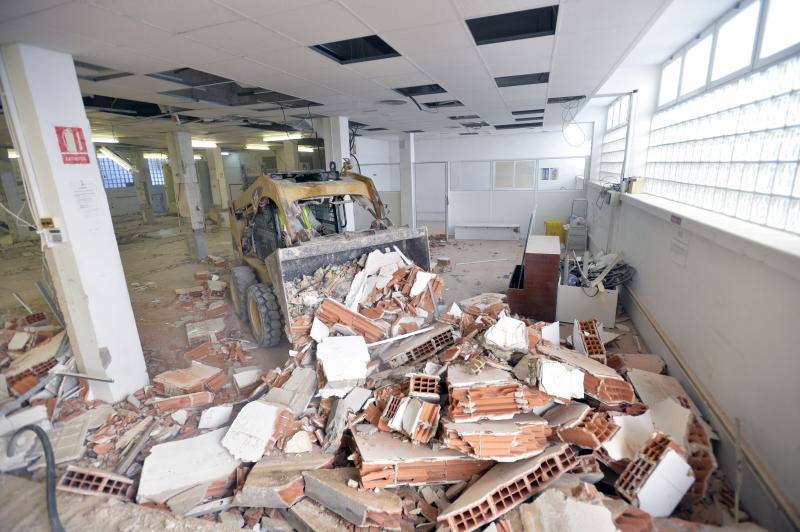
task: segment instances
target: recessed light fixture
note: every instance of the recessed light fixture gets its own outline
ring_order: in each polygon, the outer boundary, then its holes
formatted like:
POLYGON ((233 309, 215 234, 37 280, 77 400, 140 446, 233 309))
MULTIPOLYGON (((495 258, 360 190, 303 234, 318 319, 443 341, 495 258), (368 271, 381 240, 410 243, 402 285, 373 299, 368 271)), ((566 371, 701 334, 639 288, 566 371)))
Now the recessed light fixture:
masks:
POLYGON ((309 153, 313 153, 315 150, 315 148, 311 146, 298 146, 298 152, 309 153))
POLYGON ((420 133, 424 132, 424 130, 416 129, 414 130, 409 130, 403 132, 405 133, 420 133))
POLYGON ((7 151, 7 155, 9 159, 17 159, 20 157, 15 149, 8 149, 7 151))
POLYGON ((126 171, 130 172, 133 167, 129 162, 113 151, 105 146, 101 146, 98 151, 100 157, 108 158, 112 160, 126 171))
POLYGON ((527 121, 542 121, 544 117, 540 116, 531 116, 529 117, 525 117, 517 118, 513 119, 518 122, 527 121))
POLYGON ((542 127, 542 122, 525 122, 527 123, 494 125, 494 128, 498 130, 507 129, 527 128, 538 127, 542 127))
POLYGON ((299 132, 288 132, 284 133, 280 133, 268 134, 262 136, 262 140, 265 142, 272 142, 290 140, 295 140, 303 138, 303 134, 299 132))
POLYGON ((193 157, 194 160, 201 160, 202 158, 202 156, 197 154, 196 153, 193 157))
POLYGON ((442 101, 429 102, 423 103, 426 107, 435 109, 440 108, 452 107, 463 106, 463 103, 458 100, 446 100, 442 101))
POLYGON ((266 144, 245 144, 245 149, 249 150, 266 151, 270 150, 270 146, 266 144))
POLYGON ((168 158, 166 154, 158 152, 148 152, 144 153, 144 158, 147 159, 159 160, 160 159, 166 159, 168 158))
POLYGON ((558 5, 470 19, 466 21, 468 27, 477 45, 483 45, 551 35, 555 34, 558 11, 558 5))
POLYGON ((545 72, 541 73, 537 73, 517 75, 498 77, 494 79, 498 87, 509 87, 527 85, 546 83, 549 81, 549 72, 545 72))
POLYGON ((230 152, 226 151, 222 151, 221 154, 222 156, 226 156, 230 155, 230 152))
POLYGON ((437 94, 447 92, 444 88, 437 84, 427 84, 425 85, 411 86, 407 87, 395 88, 395 91, 405 96, 410 96, 414 97, 426 95, 437 94))
POLYGON ((216 148, 217 146, 215 141, 199 139, 192 139, 191 144, 193 148, 216 148))
POLYGON ((535 114, 539 114, 544 113, 545 109, 541 108, 543 109, 536 109, 522 110, 512 111, 511 114, 514 115, 535 114))
POLYGON ((404 105, 408 103, 407 100, 397 99, 384 99, 376 102, 376 103, 386 105, 390 105, 395 106, 404 105))
POLYGON ((572 101, 580 100, 586 98, 582 94, 577 96, 570 96, 558 97, 548 98, 547 103, 549 104, 562 103, 572 101))
POLYGON ((378 131, 384 131, 388 130, 387 128, 379 127, 375 127, 373 128, 369 128, 364 131, 368 131, 373 132, 378 131))
POLYGON ((114 136, 98 135, 92 135, 91 139, 93 143, 98 144, 114 144, 120 142, 114 136))
POLYGON ((452 116, 448 117, 449 119, 454 120, 477 119, 480 118, 478 115, 472 114, 470 115, 462 115, 452 116))
POLYGON ((312 49, 341 64, 348 64, 400 56, 401 55, 377 35, 372 35, 368 36, 327 43, 311 46, 312 49))

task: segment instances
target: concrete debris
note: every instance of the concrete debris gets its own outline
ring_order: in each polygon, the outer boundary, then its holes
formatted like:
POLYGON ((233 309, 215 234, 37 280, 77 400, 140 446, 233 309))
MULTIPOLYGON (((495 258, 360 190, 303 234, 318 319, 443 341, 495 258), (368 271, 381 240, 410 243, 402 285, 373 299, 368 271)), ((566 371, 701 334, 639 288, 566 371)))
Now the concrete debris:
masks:
POLYGON ((221 443, 230 453, 234 457, 246 462, 253 462, 257 461, 274 447, 277 441, 285 437, 286 431, 294 418, 292 411, 283 405, 262 400, 258 400, 247 403, 238 414, 233 423, 226 433, 221 443))
POLYGON ((504 294, 485 293, 443 307, 445 260, 436 272, 424 271, 396 247, 376 250, 286 282, 281 306, 288 314, 285 330, 291 346, 283 365, 267 369, 229 312, 224 258, 176 291, 175 308, 187 311, 174 325, 187 330, 186 347, 172 368, 155 353, 150 360, 153 382, 113 406, 91 399, 85 378, 56 374, 78 372, 64 331, 37 314, 0 324, 0 470, 24 473, 44 465, 36 437, 26 432, 7 450, 12 431, 33 422, 48 431, 58 463, 67 465, 58 490, 129 500, 137 484, 136 509, 168 509, 177 516, 199 516, 221 528, 261 530, 468 530, 562 532, 577 530, 651 531, 656 525, 686 529, 700 522, 731 523, 733 496, 719 475, 711 441, 716 436, 676 379, 664 374, 664 361, 655 355, 618 353, 627 333, 611 345, 601 323, 591 319, 572 323, 573 350, 561 346, 559 323, 537 322, 511 313, 504 294), (672 515, 680 502, 680 515, 698 522, 652 520, 672 515), (604 496, 592 485, 602 481, 604 496))
POLYGON ((234 505, 244 507, 289 508, 304 496, 305 490, 303 472, 330 467, 333 463, 333 455, 323 454, 318 446, 314 446, 310 452, 300 455, 282 455, 266 456, 256 463, 250 471, 240 492, 235 495, 234 505))
POLYGON ((390 530, 400 530, 402 506, 400 497, 385 490, 376 493, 365 491, 360 491, 350 485, 351 481, 358 482, 359 474, 357 468, 339 468, 335 469, 321 469, 304 472, 305 488, 306 495, 356 526, 372 526, 390 530))

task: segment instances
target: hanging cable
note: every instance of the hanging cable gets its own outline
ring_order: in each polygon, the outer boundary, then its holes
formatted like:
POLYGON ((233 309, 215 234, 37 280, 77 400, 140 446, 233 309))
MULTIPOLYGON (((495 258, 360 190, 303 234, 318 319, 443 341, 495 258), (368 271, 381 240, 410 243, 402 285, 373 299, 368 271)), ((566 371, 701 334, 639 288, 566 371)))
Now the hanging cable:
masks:
POLYGON ((38 231, 37 227, 26 220, 22 218, 16 214, 8 208, 0 201, 0 207, 15 219, 29 228, 33 229, 34 231, 38 231))

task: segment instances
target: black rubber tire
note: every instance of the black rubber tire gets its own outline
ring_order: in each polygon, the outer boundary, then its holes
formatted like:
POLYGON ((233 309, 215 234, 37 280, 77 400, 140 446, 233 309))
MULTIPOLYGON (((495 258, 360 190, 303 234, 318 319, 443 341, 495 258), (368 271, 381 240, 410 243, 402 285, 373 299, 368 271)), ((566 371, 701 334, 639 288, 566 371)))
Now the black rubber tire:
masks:
POLYGON ((255 271, 249 266, 235 266, 230 269, 229 279, 230 295, 233 309, 236 315, 242 320, 248 321, 247 302, 247 292, 249 288, 257 283, 255 271))
POLYGON ((257 343, 264 347, 274 347, 280 344, 283 334, 283 318, 278 301, 270 284, 260 283, 251 286, 247 292, 247 308, 251 331, 257 343))

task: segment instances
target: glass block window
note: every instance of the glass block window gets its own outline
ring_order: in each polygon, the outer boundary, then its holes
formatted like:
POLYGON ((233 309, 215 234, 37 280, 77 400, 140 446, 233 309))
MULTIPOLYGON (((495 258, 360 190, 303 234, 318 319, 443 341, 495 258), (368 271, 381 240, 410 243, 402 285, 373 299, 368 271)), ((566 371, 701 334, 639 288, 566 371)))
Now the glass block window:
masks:
POLYGON ((770 227, 800 234, 800 177, 797 172, 800 161, 800 56, 795 56, 679 103, 655 114, 652 121, 645 188, 648 193, 770 227))
POLYGON ((133 177, 131 173, 111 159, 98 154, 97 159, 100 172, 103 182, 104 188, 121 188, 133 186, 133 177))
POLYGON ((599 180, 602 182, 619 183, 622 175, 625 156, 627 134, 627 128, 623 127, 619 127, 604 134, 601 149, 599 169, 599 180))
POLYGON ((165 184, 162 164, 166 162, 167 158, 148 158, 147 160, 150 176, 151 185, 157 186, 165 184))

